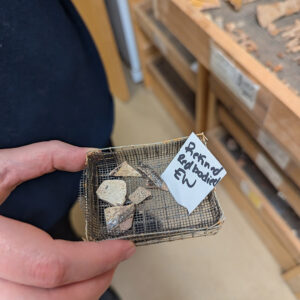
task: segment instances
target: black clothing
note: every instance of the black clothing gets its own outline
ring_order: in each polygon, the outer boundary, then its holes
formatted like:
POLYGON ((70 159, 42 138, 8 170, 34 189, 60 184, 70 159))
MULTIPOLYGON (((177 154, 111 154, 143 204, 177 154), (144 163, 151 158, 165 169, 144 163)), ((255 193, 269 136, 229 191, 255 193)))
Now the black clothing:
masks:
MULTIPOLYGON (((113 121, 113 105, 103 67, 95 47, 88 32, 74 7, 69 0, 12 0, 6 1, 0 0, 0 148, 7 148, 16 147, 36 142, 56 139, 79 146, 96 147, 105 147, 109 142, 113 121)), ((49 229, 66 214, 76 198, 77 194, 80 174, 75 174, 63 172, 56 172, 25 183, 18 187, 0 207, 0 214, 29 223, 44 229, 49 229)))

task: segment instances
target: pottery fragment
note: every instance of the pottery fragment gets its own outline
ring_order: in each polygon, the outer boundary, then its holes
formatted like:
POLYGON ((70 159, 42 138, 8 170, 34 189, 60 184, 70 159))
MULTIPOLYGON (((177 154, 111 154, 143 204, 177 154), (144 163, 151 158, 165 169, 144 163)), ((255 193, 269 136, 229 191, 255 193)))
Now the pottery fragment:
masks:
POLYGON ((156 187, 161 189, 165 191, 168 191, 168 188, 164 181, 161 178, 150 166, 142 163, 141 162, 137 168, 138 170, 139 171, 153 183, 156 187))
POLYGON ((119 229, 119 230, 123 232, 131 228, 132 226, 133 219, 135 208, 134 204, 129 204, 131 205, 121 206, 109 207, 104 210, 106 224, 108 232, 112 232, 119 229))
POLYGON ((126 185, 125 181, 121 180, 104 180, 99 187, 96 192, 98 198, 103 200, 114 206, 121 205, 123 205, 125 201, 126 191, 127 193, 126 185))
POLYGON ((110 176, 120 176, 127 177, 125 176, 132 177, 141 177, 141 174, 137 171, 125 161, 123 162, 109 173, 110 176))
POLYGON ((132 203, 137 204, 141 203, 143 201, 149 197, 151 196, 151 192, 145 188, 143 187, 138 187, 133 193, 129 195, 129 199, 132 203))

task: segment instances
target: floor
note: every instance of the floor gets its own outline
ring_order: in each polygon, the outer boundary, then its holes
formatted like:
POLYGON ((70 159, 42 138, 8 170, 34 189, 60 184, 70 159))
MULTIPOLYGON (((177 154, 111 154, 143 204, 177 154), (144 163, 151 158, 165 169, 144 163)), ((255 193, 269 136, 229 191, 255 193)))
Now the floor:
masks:
MULTIPOLYGON (((295 300, 295 298, 280 276, 280 268, 259 238, 245 220, 220 183, 217 188, 218 196, 225 213, 226 219, 223 229, 216 236, 178 241, 149 246, 139 247, 134 257, 120 265, 113 280, 113 285, 120 294, 123 300, 179 300, 183 299, 188 300, 202 299, 207 300, 250 300, 254 299, 259 300, 295 300)), ((115 100, 116 118, 113 139, 115 145, 124 145, 154 142, 182 136, 181 132, 163 108, 152 92, 147 90, 142 85, 132 86, 132 98, 126 103, 115 100)), ((78 232, 83 233, 83 227, 79 221, 82 217, 76 208, 72 217, 78 232)))

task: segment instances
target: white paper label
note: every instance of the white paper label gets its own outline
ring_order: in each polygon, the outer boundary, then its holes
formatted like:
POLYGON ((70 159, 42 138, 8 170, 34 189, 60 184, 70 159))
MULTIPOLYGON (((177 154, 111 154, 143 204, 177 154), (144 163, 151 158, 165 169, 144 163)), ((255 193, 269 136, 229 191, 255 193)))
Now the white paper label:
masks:
POLYGON ((260 130, 258 136, 258 141, 262 146, 270 155, 279 166, 283 169, 288 165, 290 158, 287 152, 280 147, 269 135, 264 132, 265 131, 260 130))
POLYGON ((260 87, 260 86, 255 83, 236 67, 233 62, 225 56, 221 50, 219 49, 212 43, 211 46, 211 54, 210 63, 212 72, 240 99, 251 111, 255 107, 257 93, 260 87))
POLYGON ((266 176, 273 185, 276 189, 277 188, 281 185, 282 181, 282 177, 266 156, 259 152, 255 160, 255 161, 257 165, 265 176, 266 176))
POLYGON ((226 171, 216 158, 212 154, 196 135, 192 133, 161 176, 167 185, 170 192, 178 204, 184 206, 188 211, 190 213, 198 206, 213 189, 222 178, 226 175, 226 171))

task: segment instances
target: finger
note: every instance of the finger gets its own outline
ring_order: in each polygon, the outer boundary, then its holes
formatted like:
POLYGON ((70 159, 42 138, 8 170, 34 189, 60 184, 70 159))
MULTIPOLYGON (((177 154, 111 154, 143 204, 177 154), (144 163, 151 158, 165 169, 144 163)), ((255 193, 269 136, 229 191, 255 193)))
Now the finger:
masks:
POLYGON ((101 295, 106 291, 110 284, 114 273, 114 269, 106 273, 86 281, 80 282, 57 288, 51 289, 46 289, 28 286, 0 279, 0 283, 1 297, 7 300, 17 299, 32 300, 66 300, 64 299, 81 300, 83 299, 88 300, 98 300, 101 295))
POLYGON ((59 246, 59 253, 66 257, 65 266, 64 279, 58 284, 65 284, 75 282, 94 277, 100 274, 104 273, 113 268, 116 264, 129 258, 135 253, 135 245, 129 241, 119 240, 110 241, 96 242, 77 242, 75 248, 74 242, 62 241, 56 241, 59 246))
POLYGON ((111 283, 115 269, 109 271, 104 274, 83 282, 78 283, 65 286, 50 291, 51 298, 60 300, 71 299, 79 300, 83 299, 88 300, 98 300, 103 293, 107 290, 111 283))
POLYGON ((50 141, 46 142, 41 142, 17 148, 5 149, 0 150, 0 204, 7 198, 9 194, 15 187, 23 182, 56 170, 61 170, 75 172, 84 168, 86 154, 89 149, 74 146, 58 141, 50 141))
POLYGON ((6 218, 0 216, 0 278, 27 285, 48 288, 52 288, 79 281, 83 281, 102 274, 113 268, 113 267, 133 254, 135 250, 133 243, 121 240, 98 242, 70 242, 58 240, 54 240, 46 233, 28 224, 6 218))

